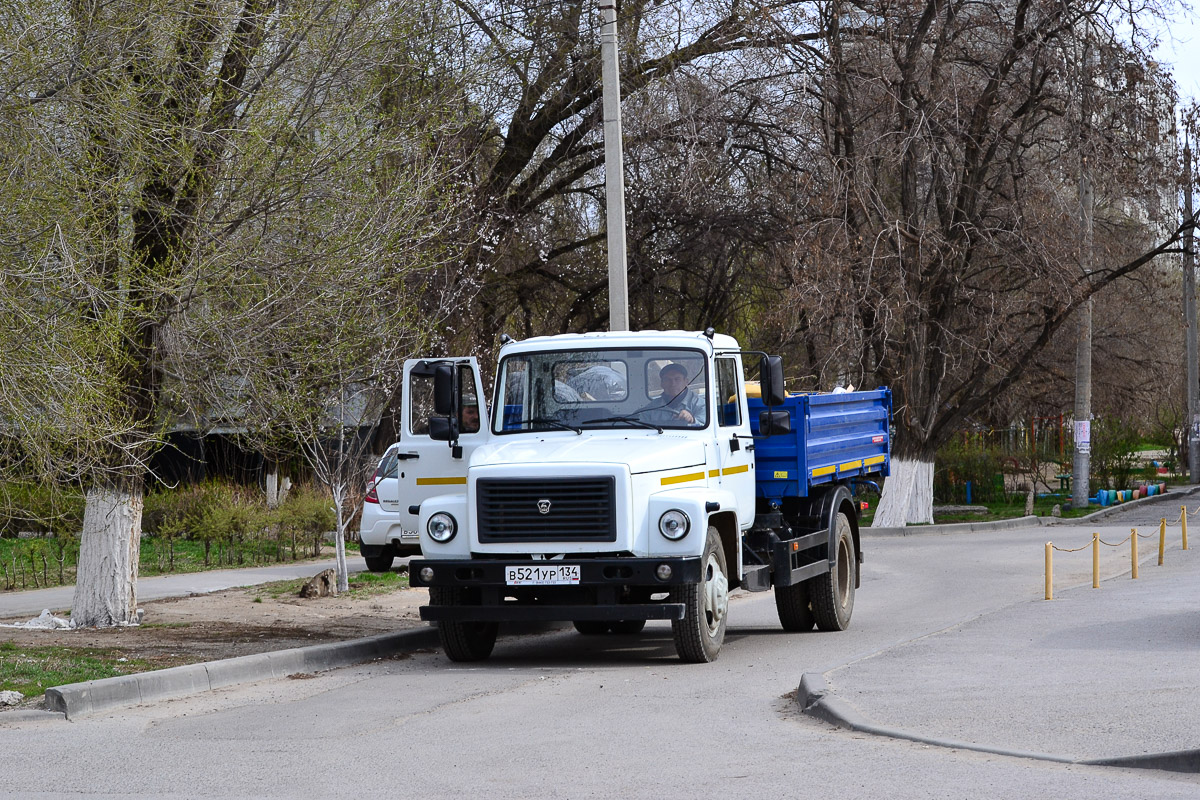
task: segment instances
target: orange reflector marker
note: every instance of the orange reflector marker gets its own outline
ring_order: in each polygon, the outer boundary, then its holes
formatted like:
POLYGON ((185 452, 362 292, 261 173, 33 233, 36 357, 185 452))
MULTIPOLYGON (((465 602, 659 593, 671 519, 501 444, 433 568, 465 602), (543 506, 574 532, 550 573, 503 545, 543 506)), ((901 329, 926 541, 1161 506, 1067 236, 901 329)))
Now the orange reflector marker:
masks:
POLYGON ((793 542, 793 544, 792 548, 793 552, 798 552, 799 549, 798 542, 793 542))

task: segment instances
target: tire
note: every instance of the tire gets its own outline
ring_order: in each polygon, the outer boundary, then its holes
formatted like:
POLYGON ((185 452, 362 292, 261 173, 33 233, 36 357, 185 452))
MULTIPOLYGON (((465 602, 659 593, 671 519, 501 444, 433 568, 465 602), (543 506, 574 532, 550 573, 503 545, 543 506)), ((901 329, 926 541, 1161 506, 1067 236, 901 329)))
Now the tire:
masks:
POLYGON ((591 636, 602 635, 608 632, 610 625, 607 621, 599 620, 585 620, 581 621, 574 621, 573 624, 576 630, 581 634, 587 636, 591 636))
POLYGON ((376 556, 363 556, 369 571, 379 573, 388 572, 391 568, 393 564, 395 556, 389 552, 384 554, 376 556))
POLYGON ((618 635, 632 635, 640 633, 645 627, 647 620, 623 620, 610 623, 609 627, 612 633, 618 635))
POLYGON ((684 619, 671 621, 676 651, 682 661, 693 663, 706 663, 714 661, 718 657, 726 631, 728 603, 728 574, 724 552, 716 528, 709 526, 702 561, 702 575, 699 583, 675 587, 671 594, 672 602, 682 602, 685 607, 684 619))
MULTIPOLYGON (((498 632, 498 623, 491 622, 451 621, 443 620, 438 623, 439 638, 444 652, 451 661, 460 662, 480 661, 486 659, 493 651, 498 632)), ((462 596, 461 590, 450 587, 430 587, 430 602, 432 606, 461 604, 462 596)))
POLYGON ((835 539, 836 552, 834 563, 830 571, 807 582, 810 589, 812 611, 818 628, 822 631, 842 631, 849 627, 853 611, 857 562, 850 520, 841 511, 837 515, 835 539))
POLYGON ((806 632, 812 630, 814 623, 814 616, 810 606, 810 596, 809 587, 807 581, 787 586, 778 586, 774 588, 775 601, 778 617, 783 629, 789 632, 806 632))

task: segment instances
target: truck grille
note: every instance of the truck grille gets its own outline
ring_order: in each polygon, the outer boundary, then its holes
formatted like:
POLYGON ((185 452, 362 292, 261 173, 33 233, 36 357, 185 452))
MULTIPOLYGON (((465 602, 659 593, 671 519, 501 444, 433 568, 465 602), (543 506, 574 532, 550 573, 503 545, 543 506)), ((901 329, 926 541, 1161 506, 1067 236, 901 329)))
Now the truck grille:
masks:
POLYGON ((583 542, 616 542, 615 482, 613 477, 595 478, 523 479, 481 479, 476 482, 480 543, 583 542))

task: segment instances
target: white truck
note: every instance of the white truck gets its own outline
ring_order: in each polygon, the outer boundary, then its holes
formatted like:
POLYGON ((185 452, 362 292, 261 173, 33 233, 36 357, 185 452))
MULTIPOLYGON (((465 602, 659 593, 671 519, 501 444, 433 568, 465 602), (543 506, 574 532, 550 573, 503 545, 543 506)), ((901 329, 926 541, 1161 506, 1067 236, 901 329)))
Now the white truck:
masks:
POLYGON ((787 396, 779 357, 743 351, 733 337, 705 332, 657 331, 574 334, 502 341, 490 422, 485 412, 477 431, 463 431, 463 398, 482 397, 477 365, 469 359, 421 360, 406 366, 409 383, 402 424, 428 437, 408 453, 408 511, 416 522, 423 557, 410 562, 411 585, 429 587, 430 605, 421 608, 421 618, 437 622, 444 652, 453 661, 482 660, 494 649, 499 622, 570 620, 582 634, 637 633, 649 619, 670 619, 677 655, 686 662, 715 660, 725 637, 730 590, 774 591, 779 620, 790 631, 845 629, 850 624, 861 559, 855 484, 888 473, 890 394, 887 390, 787 396), (761 397, 748 397, 742 363, 747 355, 758 360, 761 397))

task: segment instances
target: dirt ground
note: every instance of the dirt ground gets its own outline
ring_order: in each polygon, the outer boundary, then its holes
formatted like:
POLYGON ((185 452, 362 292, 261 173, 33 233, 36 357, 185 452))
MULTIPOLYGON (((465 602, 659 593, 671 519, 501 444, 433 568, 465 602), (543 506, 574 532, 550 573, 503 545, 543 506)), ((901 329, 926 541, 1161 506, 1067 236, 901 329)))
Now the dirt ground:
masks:
MULTIPOLYGON (((141 626, 108 629, 48 630, 0 628, 0 640, 23 645, 116 650, 129 659, 145 659, 154 669, 393 632, 426 624, 419 620, 418 607, 428 602, 427 590, 403 588, 384 594, 361 598, 346 596, 305 599, 293 595, 274 598, 253 587, 140 603, 145 612, 141 626)), ((29 617, 0 620, 0 622, 25 622, 29 617)))

